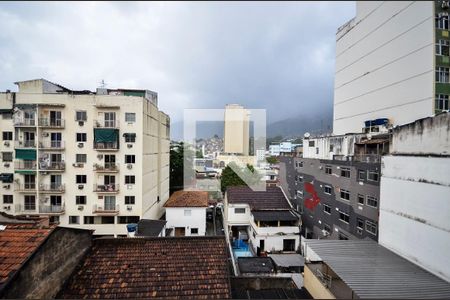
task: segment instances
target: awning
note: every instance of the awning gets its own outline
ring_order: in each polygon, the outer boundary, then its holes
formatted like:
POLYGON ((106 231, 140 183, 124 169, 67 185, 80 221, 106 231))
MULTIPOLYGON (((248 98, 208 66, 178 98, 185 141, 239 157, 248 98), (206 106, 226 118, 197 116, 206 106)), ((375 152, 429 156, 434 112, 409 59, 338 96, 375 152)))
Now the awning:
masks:
POLYGON ((32 149, 16 149, 16 159, 31 160, 36 160, 36 150, 32 149))
POLYGON ((0 176, 0 181, 2 181, 4 183, 12 183, 13 181, 13 175, 14 177, 13 173, 1 173, 0 176))
POLYGON ((117 142, 119 139, 119 131, 118 129, 106 128, 95 128, 94 131, 94 141, 99 143, 112 142, 117 142))
POLYGON ((27 174, 31 175, 36 174, 36 171, 32 170, 15 170, 15 173, 20 174, 24 174, 29 175, 27 174))
POLYGON ((252 211, 252 214, 256 222, 257 221, 295 221, 299 219, 292 211, 288 210, 267 210, 265 211, 252 211))

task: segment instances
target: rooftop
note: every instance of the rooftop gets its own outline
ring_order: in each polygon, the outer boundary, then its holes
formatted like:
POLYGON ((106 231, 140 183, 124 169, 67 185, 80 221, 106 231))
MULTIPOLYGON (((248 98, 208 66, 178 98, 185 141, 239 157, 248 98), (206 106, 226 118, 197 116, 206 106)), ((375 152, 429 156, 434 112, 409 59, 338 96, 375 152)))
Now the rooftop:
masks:
POLYGON ((278 187, 267 187, 265 191, 254 191, 248 187, 235 187, 229 187, 227 190, 227 199, 228 203, 233 204, 248 204, 252 210, 259 210, 282 209, 292 209, 282 190, 278 187))
POLYGON ((208 192, 204 191, 177 191, 172 194, 163 207, 208 207, 208 192))
POLYGON ((325 263, 342 281, 347 286, 352 290, 356 298, 446 298, 450 298, 450 284, 445 281, 372 241, 366 240, 306 240, 307 247, 305 256, 308 257, 309 248, 321 258, 318 261, 325 263))
POLYGON ((140 219, 137 225, 137 227, 136 236, 149 237, 156 237, 160 234, 164 227, 167 222, 168 221, 162 220, 140 219))
POLYGON ((274 262, 276 266, 283 267, 300 267, 304 266, 304 257, 299 254, 270 254, 269 256, 274 262))
POLYGON ((295 221, 299 220, 299 216, 295 215, 293 211, 289 210, 279 210, 275 211, 271 210, 267 211, 257 211, 255 210, 251 212, 255 220, 256 221, 295 221))
POLYGON ((145 238, 141 239, 127 238, 118 239, 110 238, 98 239, 94 241, 93 248, 69 280, 67 285, 60 294, 58 298, 104 298, 178 298, 189 299, 230 298, 231 294, 229 275, 227 262, 228 258, 225 237, 171 237, 169 238, 145 238))
POLYGON ((238 263, 239 269, 241 273, 275 273, 275 267, 270 257, 239 257, 238 259, 238 263))

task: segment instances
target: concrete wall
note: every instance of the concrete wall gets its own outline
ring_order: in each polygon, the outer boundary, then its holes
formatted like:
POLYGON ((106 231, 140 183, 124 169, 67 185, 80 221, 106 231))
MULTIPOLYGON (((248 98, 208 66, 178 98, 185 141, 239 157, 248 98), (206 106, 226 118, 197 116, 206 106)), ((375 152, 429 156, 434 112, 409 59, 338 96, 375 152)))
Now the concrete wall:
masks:
POLYGON ((48 299, 55 298, 55 297, 64 283, 70 276, 83 257, 90 248, 91 244, 92 232, 87 230, 81 230, 58 227, 51 234, 34 255, 26 262, 12 282, 6 288, 2 298, 48 299))
MULTIPOLYGON (((198 228, 198 235, 205 235, 206 231, 206 208, 197 208, 193 207, 179 208, 168 207, 166 210, 166 219, 167 221, 166 228, 184 227, 186 236, 191 236, 190 229, 193 228, 198 228), (185 216, 184 213, 185 210, 191 210, 191 216, 185 216)), ((174 230, 171 232, 174 234, 174 230)))
POLYGON ((334 117, 333 130, 334 134, 343 134, 353 132, 360 132, 364 125, 363 121, 379 118, 388 118, 395 125, 408 123, 417 119, 432 115, 434 111, 434 59, 435 55, 433 1, 410 1, 364 2, 357 3, 357 14, 353 27, 344 34, 338 32, 336 47, 336 61, 334 101, 334 117))
POLYGON ((314 299, 335 299, 334 295, 330 292, 314 274, 311 270, 308 265, 305 265, 304 270, 304 286, 314 299))

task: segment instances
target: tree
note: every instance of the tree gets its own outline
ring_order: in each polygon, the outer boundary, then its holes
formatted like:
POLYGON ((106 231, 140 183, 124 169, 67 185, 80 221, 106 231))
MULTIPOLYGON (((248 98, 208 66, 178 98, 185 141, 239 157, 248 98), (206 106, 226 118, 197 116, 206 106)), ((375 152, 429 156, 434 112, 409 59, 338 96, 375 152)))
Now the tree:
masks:
POLYGON ((184 174, 184 159, 186 154, 186 161, 188 165, 192 165, 193 154, 193 150, 189 147, 187 152, 185 153, 185 144, 182 142, 172 142, 170 146, 170 194, 178 190, 182 190, 184 187, 184 177, 193 178, 194 172, 193 168, 188 168, 188 174, 184 174))
POLYGON ((204 158, 202 152, 203 151, 197 150, 196 153, 196 158, 204 158))
MULTIPOLYGON (((230 165, 234 164, 233 168, 240 168, 232 161, 228 166, 226 166, 222 172, 221 179, 221 188, 222 192, 226 191, 227 187, 232 186, 248 186, 246 182, 237 174, 233 170, 230 165)), ((257 182, 261 180, 261 175, 256 171, 252 165, 247 164, 245 168, 246 168, 251 172, 244 179, 251 184, 257 182)))
POLYGON ((274 164, 278 163, 278 159, 276 157, 272 156, 267 158, 266 157, 266 161, 270 164, 274 164))

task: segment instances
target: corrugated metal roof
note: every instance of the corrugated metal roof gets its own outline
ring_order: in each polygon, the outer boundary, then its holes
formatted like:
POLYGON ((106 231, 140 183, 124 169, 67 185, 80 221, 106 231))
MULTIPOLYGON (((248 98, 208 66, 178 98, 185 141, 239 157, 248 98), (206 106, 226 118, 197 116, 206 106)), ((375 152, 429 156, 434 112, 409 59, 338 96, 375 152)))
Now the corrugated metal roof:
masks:
POLYGON ((277 266, 282 267, 300 267, 304 266, 304 257, 298 254, 269 254, 269 257, 274 261, 277 266))
POLYGON ((450 284, 444 280, 436 276, 389 250, 372 241, 362 240, 307 240, 306 243, 354 292, 359 298, 450 298, 450 284))

